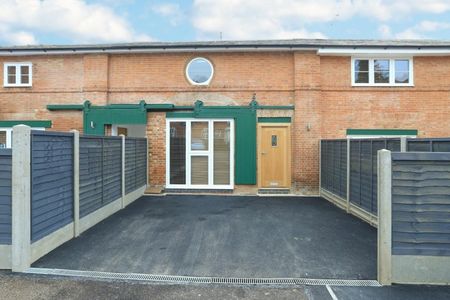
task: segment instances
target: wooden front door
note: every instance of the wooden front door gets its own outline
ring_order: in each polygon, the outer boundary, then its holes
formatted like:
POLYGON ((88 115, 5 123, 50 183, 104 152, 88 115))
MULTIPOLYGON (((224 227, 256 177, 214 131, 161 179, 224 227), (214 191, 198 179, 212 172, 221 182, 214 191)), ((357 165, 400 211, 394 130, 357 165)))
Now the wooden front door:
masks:
POLYGON ((258 184, 260 188, 290 188, 291 184, 291 158, 290 160, 291 147, 290 124, 260 123, 258 126, 258 184))

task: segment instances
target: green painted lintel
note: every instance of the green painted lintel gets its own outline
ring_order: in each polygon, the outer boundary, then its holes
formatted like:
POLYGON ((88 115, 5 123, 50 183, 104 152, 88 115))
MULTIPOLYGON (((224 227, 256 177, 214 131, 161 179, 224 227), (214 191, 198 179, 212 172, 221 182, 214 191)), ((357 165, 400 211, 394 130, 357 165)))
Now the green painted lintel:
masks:
POLYGON ((82 104, 78 105, 79 104, 71 104, 67 105, 47 105, 47 109, 51 111, 68 110, 82 111, 84 107, 82 104))
POLYGON ((395 136, 399 136, 403 135, 408 136, 414 136, 418 135, 418 130, 414 129, 347 129, 347 135, 359 135, 368 136, 372 135, 395 136))
POLYGON ((257 109, 261 109, 276 110, 295 110, 295 106, 293 105, 287 105, 285 106, 281 105, 277 106, 267 105, 260 105, 256 106, 257 109))
POLYGON ((259 123, 290 123, 291 121, 291 117, 259 117, 258 120, 259 123))
POLYGON ((36 128, 36 127, 43 128, 50 128, 52 125, 52 121, 48 120, 8 120, 6 121, 0 121, 0 127, 13 127, 13 126, 21 124, 36 128))

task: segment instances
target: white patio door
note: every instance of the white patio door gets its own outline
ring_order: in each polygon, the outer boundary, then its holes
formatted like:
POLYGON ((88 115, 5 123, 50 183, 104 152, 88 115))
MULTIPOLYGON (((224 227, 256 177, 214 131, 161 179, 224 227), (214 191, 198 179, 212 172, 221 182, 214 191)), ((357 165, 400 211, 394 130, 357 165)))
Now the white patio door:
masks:
POLYGON ((229 119, 168 119, 166 126, 166 188, 209 189, 233 189, 234 183, 234 121, 229 119))

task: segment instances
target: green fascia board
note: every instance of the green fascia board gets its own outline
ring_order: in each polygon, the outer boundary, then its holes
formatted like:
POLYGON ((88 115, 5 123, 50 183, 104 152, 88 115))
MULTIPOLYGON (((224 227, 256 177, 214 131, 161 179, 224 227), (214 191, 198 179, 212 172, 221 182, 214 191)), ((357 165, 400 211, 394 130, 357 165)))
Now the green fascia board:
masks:
POLYGON ((418 130, 414 129, 347 129, 347 135, 357 135, 368 136, 372 135, 393 136, 414 136, 418 135, 418 130))
POLYGON ((52 124, 52 120, 9 120, 5 121, 0 121, 0 127, 12 127, 16 125, 21 125, 19 124, 25 125, 36 128, 38 127, 41 128, 51 128, 52 124))
POLYGON ((257 104, 256 109, 260 109, 277 110, 295 110, 295 106, 293 105, 281 106, 283 105, 278 106, 264 105, 258 105, 257 104))
POLYGON ((155 110, 164 110, 162 111, 169 110, 173 110, 175 106, 176 105, 170 104, 146 104, 145 107, 148 110, 154 111, 155 110))
POLYGON ((291 123, 291 117, 259 117, 258 119, 258 123, 291 123))
POLYGON ((118 106, 98 107, 92 106, 84 110, 83 123, 84 121, 84 133, 94 135, 104 135, 105 133, 104 129, 105 125, 110 124, 118 124, 123 125, 127 124, 140 125, 147 125, 147 113, 146 109, 142 110, 140 106, 135 106, 134 108, 128 107, 118 106), (94 124, 93 128, 92 129, 91 124, 94 124))
POLYGON ((70 104, 68 105, 47 105, 47 109, 51 111, 69 110, 82 111, 84 107, 84 105, 80 104, 81 105, 75 104, 70 104))
POLYGON ((216 119, 227 118, 235 120, 235 184, 246 185, 256 185, 256 179, 256 111, 249 107, 239 107, 242 109, 229 109, 229 107, 203 107, 197 111, 191 112, 166 112, 166 118, 201 118, 216 119))

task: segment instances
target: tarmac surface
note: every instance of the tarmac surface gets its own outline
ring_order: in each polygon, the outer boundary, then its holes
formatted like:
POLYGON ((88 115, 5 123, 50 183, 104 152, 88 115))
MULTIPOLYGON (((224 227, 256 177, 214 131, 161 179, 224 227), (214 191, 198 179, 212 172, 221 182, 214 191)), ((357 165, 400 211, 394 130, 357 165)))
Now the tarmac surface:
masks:
POLYGON ((278 278, 282 277, 352 279, 376 279, 376 229, 320 198, 294 197, 220 196, 200 195, 145 196, 144 197, 85 232, 81 236, 66 243, 34 263, 33 267, 132 273, 199 276, 278 278))

